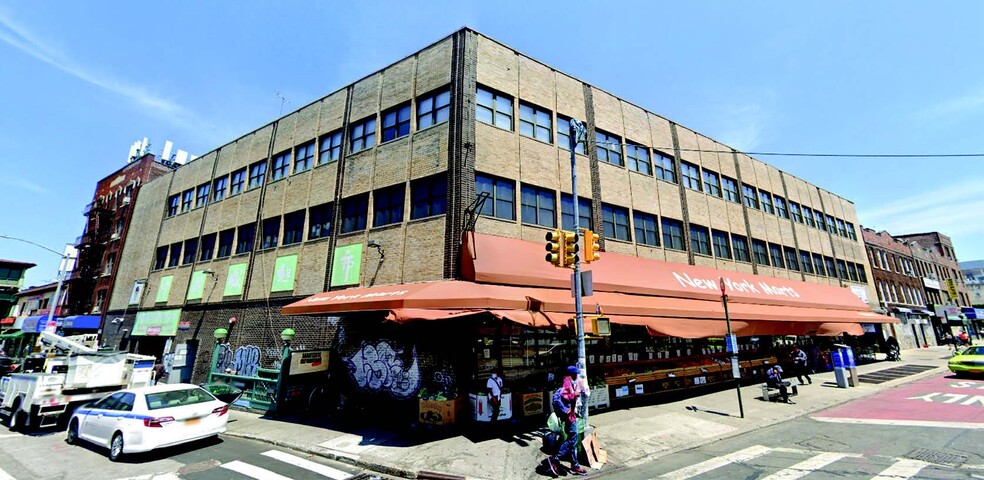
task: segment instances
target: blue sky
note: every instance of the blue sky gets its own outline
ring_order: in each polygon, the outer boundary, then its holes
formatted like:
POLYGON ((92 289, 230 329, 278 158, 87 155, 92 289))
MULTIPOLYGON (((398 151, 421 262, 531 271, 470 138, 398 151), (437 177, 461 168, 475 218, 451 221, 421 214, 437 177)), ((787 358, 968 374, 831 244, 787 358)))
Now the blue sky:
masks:
MULTIPOLYGON (((59 250, 83 232, 82 207, 91 200, 96 181, 123 165, 131 142, 149 136, 155 154, 166 140, 198 156, 276 118, 281 106, 276 91, 288 98, 286 114, 467 25, 556 68, 743 151, 878 154, 984 153, 981 132, 984 120, 983 4, 968 2, 424 2, 191 2, 20 2, 0 1, 0 234, 19 236, 59 250)), ((855 202, 863 225, 897 234, 937 230, 952 236, 960 260, 984 259, 984 158, 891 159, 758 157, 855 202)), ((0 257, 38 263, 28 274, 29 285, 54 278, 58 257, 31 245, 0 239, 0 257)))

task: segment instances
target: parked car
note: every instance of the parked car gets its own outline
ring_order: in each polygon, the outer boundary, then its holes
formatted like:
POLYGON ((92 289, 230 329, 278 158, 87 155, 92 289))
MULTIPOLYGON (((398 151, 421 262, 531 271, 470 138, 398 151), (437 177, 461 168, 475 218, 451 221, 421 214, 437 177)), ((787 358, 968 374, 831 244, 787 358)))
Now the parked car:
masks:
POLYGON ((76 409, 69 422, 67 433, 67 443, 74 444, 83 440, 108 448, 110 460, 117 461, 125 454, 149 451, 215 436, 226 431, 229 406, 199 386, 188 384, 165 384, 118 391, 98 401, 76 409))
POLYGON ((956 354, 949 360, 948 367, 951 371, 959 376, 967 374, 984 374, 984 346, 971 346, 956 354))

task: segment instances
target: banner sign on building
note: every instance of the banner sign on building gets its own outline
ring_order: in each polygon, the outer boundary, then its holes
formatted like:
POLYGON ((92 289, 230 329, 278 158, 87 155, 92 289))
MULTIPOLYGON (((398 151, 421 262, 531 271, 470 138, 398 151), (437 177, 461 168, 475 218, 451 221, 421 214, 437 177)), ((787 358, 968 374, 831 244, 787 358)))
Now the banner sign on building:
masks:
POLYGON ((134 282, 129 300, 129 305, 137 305, 142 298, 144 290, 146 286, 146 280, 138 280, 134 282))
POLYGON ((334 252, 330 286, 337 286, 358 285, 360 282, 360 272, 363 246, 361 243, 351 245, 336 247, 334 252))
POLYGON ((170 310, 142 311, 137 313, 131 336, 175 336, 181 316, 181 309, 168 309, 170 310))
POLYGON ((202 300, 207 277, 204 271, 196 271, 192 273, 186 298, 188 300, 202 300))
POLYGON ((289 376, 326 371, 328 370, 329 350, 318 350, 316 351, 291 352, 289 376))
POLYGON ((947 290, 950 296, 951 300, 957 301, 958 295, 955 283, 952 278, 948 278, 944 281, 946 282, 947 290))
POLYGON ((173 280, 173 275, 168 275, 161 278, 155 300, 156 303, 160 303, 167 302, 168 300, 173 280))
POLYGON ((271 288, 271 292, 291 291, 294 290, 294 286, 298 256, 297 254, 293 254, 276 258, 271 288))
POLYGON ((245 280, 247 268, 247 263, 232 264, 228 268, 227 276, 223 294, 223 296, 239 296, 243 294, 245 280))

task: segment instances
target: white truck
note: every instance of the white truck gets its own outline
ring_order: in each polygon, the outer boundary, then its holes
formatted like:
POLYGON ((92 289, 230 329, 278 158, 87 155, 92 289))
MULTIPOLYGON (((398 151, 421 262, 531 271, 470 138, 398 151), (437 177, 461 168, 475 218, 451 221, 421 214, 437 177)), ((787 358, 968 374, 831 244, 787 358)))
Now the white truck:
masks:
POLYGON ((0 417, 6 417, 9 429, 31 429, 57 425, 64 415, 81 404, 99 399, 111 392, 126 388, 150 385, 155 357, 124 352, 102 352, 76 341, 44 331, 41 335, 43 342, 49 345, 46 356, 33 373, 14 373, 0 379, 0 417))

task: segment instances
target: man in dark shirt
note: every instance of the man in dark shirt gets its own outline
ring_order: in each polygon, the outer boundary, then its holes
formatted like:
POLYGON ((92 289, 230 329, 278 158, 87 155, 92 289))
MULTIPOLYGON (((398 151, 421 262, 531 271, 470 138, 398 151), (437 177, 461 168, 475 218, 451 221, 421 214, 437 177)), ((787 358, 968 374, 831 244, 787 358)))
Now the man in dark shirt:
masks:
POLYGON ((794 402, 790 401, 787 388, 790 384, 789 382, 783 380, 782 375, 782 369, 777 364, 767 371, 768 380, 767 381, 768 386, 772 388, 778 388, 783 401, 784 403, 793 404, 794 402))

